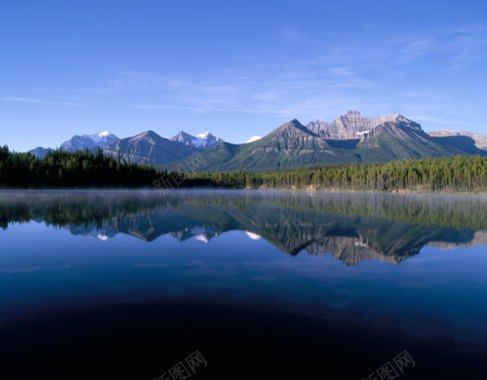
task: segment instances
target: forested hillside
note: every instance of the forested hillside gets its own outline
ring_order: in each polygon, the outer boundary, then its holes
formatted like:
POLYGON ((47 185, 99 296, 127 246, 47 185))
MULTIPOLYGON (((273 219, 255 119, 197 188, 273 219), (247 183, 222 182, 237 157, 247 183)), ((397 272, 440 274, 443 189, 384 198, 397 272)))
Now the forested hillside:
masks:
POLYGON ((10 152, 7 146, 0 147, 0 187, 113 187, 117 186, 130 187, 151 186, 152 182, 161 174, 158 170, 151 166, 130 163, 121 158, 106 157, 100 149, 95 153, 88 151, 67 152, 63 151, 54 151, 47 153, 45 157, 41 159, 29 153, 18 153, 10 152))
POLYGON ((479 156, 456 156, 444 158, 401 161, 396 161, 383 164, 355 164, 335 166, 319 167, 257 173, 253 172, 239 171, 223 173, 194 173, 184 184, 188 186, 209 186, 242 188, 297 189, 304 189, 308 188, 330 190, 388 191, 477 192, 487 192, 487 158, 479 156))

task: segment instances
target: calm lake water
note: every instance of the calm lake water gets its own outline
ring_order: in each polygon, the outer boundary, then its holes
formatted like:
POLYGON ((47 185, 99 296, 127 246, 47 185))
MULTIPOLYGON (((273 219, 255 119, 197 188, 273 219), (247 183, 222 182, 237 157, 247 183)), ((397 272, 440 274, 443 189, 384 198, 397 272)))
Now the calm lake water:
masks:
POLYGON ((0 379, 235 379, 478 379, 487 377, 487 197, 371 194, 316 194, 280 192, 194 190, 161 193, 157 191, 0 191, 0 379))

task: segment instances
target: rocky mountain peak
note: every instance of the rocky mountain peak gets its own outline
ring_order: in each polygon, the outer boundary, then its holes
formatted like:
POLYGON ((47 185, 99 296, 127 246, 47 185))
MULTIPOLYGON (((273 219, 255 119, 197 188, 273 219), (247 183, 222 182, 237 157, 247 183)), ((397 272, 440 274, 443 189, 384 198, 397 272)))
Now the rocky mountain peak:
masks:
POLYGON ((203 139, 208 139, 216 137, 209 132, 205 132, 203 133, 197 134, 196 137, 203 139))
POLYGON ((175 136, 171 138, 172 141, 176 141, 189 147, 201 150, 206 150, 212 148, 217 145, 223 142, 220 138, 215 136, 208 132, 201 133, 195 136, 192 135, 183 131, 181 131, 175 136))
POLYGON ((105 148, 109 145, 119 140, 119 139, 116 135, 112 134, 107 131, 97 133, 80 135, 74 135, 71 139, 67 140, 61 144, 60 149, 67 151, 87 150, 91 150, 93 151, 99 148, 105 148))
POLYGON ((285 135, 289 137, 296 136, 301 136, 305 135, 312 136, 316 136, 316 134, 312 131, 300 123, 296 118, 278 127, 274 132, 278 136, 285 135))
POLYGON ((130 140, 133 141, 137 141, 144 140, 148 141, 153 144, 157 143, 155 142, 162 139, 162 137, 155 132, 151 130, 146 131, 132 137, 130 140))
POLYGON ((382 124, 389 122, 394 123, 412 123, 410 120, 399 114, 376 117, 364 117, 359 111, 351 110, 344 115, 340 116, 330 123, 321 120, 313 121, 308 124, 307 128, 325 139, 334 140, 345 140, 360 139, 365 135, 369 133, 374 129, 382 124))
POLYGON ((201 150, 205 150, 213 147, 223 142, 224 141, 209 132, 202 133, 195 136, 187 133, 181 130, 178 134, 171 138, 172 141, 176 141, 190 147, 201 150))
POLYGON ((195 138, 191 135, 183 131, 179 131, 175 136, 173 136, 170 140, 179 142, 185 144, 186 144, 195 138))

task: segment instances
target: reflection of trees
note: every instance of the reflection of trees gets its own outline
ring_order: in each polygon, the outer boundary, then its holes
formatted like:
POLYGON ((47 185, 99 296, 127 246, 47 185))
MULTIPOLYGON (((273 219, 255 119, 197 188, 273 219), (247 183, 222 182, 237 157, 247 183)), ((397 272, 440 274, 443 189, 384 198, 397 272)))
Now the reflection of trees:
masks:
POLYGON ((73 234, 87 234, 98 231, 110 236, 120 233, 130 234, 138 238, 151 241, 162 235, 169 233, 181 241, 199 235, 208 240, 226 231, 233 230, 250 231, 261 236, 281 250, 294 255, 305 249, 309 254, 319 255, 330 252, 341 260, 353 265, 363 259, 371 259, 398 262, 418 253, 423 246, 432 242, 463 244, 471 242, 477 229, 487 229, 487 200, 482 198, 427 196, 409 196, 374 194, 308 194, 261 192, 219 192, 218 196, 210 192, 182 192, 169 193, 163 196, 156 192, 84 192, 36 192, 20 193, 10 197, 0 196, 0 225, 5 229, 9 223, 41 220, 50 225, 69 228, 73 234))
POLYGON ((41 220, 50 225, 62 227, 71 225, 82 226, 92 225, 101 226, 105 223, 124 219, 134 215, 147 214, 153 211, 156 205, 166 203, 162 198, 146 195, 146 193, 107 191, 79 192, 41 191, 23 192, 15 194, 11 192, 0 194, 0 220, 4 220, 9 223, 27 222, 33 220, 41 220))

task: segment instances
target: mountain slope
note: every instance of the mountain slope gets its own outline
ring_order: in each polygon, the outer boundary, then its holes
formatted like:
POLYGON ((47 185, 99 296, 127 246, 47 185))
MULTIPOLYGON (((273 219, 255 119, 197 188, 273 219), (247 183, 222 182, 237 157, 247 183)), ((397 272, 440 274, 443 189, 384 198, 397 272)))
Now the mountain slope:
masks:
POLYGON ((159 165, 180 160, 194 153, 194 149, 178 142, 163 138, 153 131, 147 131, 138 135, 120 140, 108 146, 104 151, 115 156, 119 155, 132 162, 159 165))
MULTIPOLYGON (((284 124, 263 138, 254 142, 239 145, 238 148, 233 148, 234 155, 229 160, 217 162, 208 159, 209 164, 206 170, 217 171, 222 171, 243 169, 248 170, 272 170, 284 168, 322 164, 333 164, 345 159, 349 162, 356 162, 360 160, 351 151, 331 148, 326 141, 305 127, 297 119, 284 124)), ((205 160, 212 151, 202 154, 205 160)))
POLYGON ((43 159, 49 152, 53 151, 53 149, 40 147, 36 147, 36 148, 29 151, 28 153, 30 153, 36 157, 40 159, 43 159))
POLYGON ((365 162, 372 162, 393 160, 400 159, 412 159, 426 157, 438 157, 457 154, 461 153, 461 150, 445 145, 439 144, 430 136, 424 132, 419 124, 408 119, 401 115, 397 115, 393 120, 384 123, 374 128, 369 132, 363 135, 361 141, 357 147, 357 151, 365 162))
POLYGON ((440 141, 450 141, 451 144, 456 144, 467 145, 472 149, 472 142, 475 147, 479 149, 483 149, 487 150, 487 134, 483 134, 475 133, 467 131, 458 132, 453 130, 441 130, 436 132, 428 132, 429 135, 435 138, 440 141))
POLYGON ((66 141, 61 144, 60 149, 71 152, 79 150, 96 150, 97 145, 90 137, 84 136, 75 135, 70 139, 66 141))
POLYGON ((321 137, 328 140, 348 140, 359 139, 363 134, 368 132, 374 128, 389 121, 394 121, 397 115, 377 117, 378 118, 368 118, 361 115, 359 111, 348 111, 347 114, 340 116, 330 123, 325 122, 321 120, 310 122, 306 127, 321 137))
POLYGON ((88 150, 94 151, 99 148, 105 149, 108 145, 113 144, 120 139, 107 131, 103 131, 105 132, 96 133, 88 135, 86 134, 80 136, 76 135, 70 139, 61 144, 60 149, 67 151, 88 150))
POLYGON ((189 134, 181 130, 177 135, 171 138, 171 141, 175 141, 198 150, 206 150, 210 149, 223 142, 221 139, 213 135, 209 132, 202 133, 195 136, 189 134))
POLYGON ((261 171, 320 165, 330 165, 363 162, 384 162, 393 160, 449 156, 459 154, 474 154, 483 152, 468 144, 455 144, 450 141, 432 137, 423 131, 420 125, 400 115, 371 118, 362 117, 358 111, 352 111, 331 123, 309 124, 306 128, 297 119, 286 123, 261 139, 254 142, 235 146, 224 155, 216 155, 211 151, 203 153, 203 157, 208 164, 205 170, 212 171, 227 171, 243 169, 254 171, 261 171))

